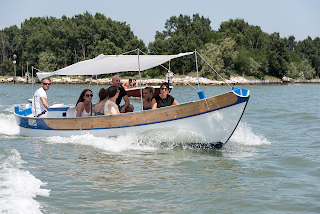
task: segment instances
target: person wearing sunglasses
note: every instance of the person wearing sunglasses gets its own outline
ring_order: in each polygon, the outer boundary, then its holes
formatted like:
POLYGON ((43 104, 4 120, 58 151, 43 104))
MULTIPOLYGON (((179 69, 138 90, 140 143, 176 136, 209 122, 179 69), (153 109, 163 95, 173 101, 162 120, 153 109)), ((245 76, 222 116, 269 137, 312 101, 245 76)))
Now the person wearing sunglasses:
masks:
POLYGON ((83 90, 76 104, 76 109, 74 115, 76 117, 85 117, 92 116, 92 100, 93 94, 91 90, 90 89, 87 89, 83 90))
POLYGON ((153 97, 152 102, 152 109, 154 109, 169 106, 174 105, 178 105, 179 103, 170 95, 169 94, 170 90, 169 88, 169 84, 166 82, 165 82, 161 84, 160 89, 160 94, 153 97))
MULTIPOLYGON (((32 112, 35 118, 36 117, 44 116, 47 111, 47 107, 48 109, 51 105, 50 106, 47 102, 47 95, 46 93, 50 86, 50 80, 46 79, 43 79, 41 85, 42 87, 37 90, 34 94, 32 102, 32 112)), ((55 101, 52 105, 56 104, 56 102, 55 101)))

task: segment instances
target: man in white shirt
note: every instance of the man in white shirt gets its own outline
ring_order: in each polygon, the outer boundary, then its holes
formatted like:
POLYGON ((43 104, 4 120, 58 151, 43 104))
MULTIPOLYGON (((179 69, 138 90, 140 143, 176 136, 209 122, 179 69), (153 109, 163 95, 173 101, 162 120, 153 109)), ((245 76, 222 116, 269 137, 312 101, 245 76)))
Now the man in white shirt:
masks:
MULTIPOLYGON (((45 114, 47 110, 45 110, 51 106, 47 103, 47 98, 46 91, 49 89, 50 85, 50 81, 47 79, 43 79, 41 85, 42 87, 37 90, 34 94, 32 102, 32 112, 35 117, 39 117, 44 115, 45 114)), ((54 102, 53 105, 57 103, 55 102, 54 102)))

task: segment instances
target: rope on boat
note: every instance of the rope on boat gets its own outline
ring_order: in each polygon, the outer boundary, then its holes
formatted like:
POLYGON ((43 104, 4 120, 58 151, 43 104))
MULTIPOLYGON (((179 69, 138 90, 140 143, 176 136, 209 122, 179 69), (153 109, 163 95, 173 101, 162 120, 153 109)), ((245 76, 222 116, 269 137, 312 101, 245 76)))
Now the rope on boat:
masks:
MULTIPOLYGON (((195 86, 190 85, 187 81, 187 85, 188 85, 197 91, 199 90, 194 87, 195 86)), ((161 66, 166 70, 169 72, 171 70, 167 68, 161 64, 160 66, 161 66)), ((207 109, 208 111, 209 109, 207 102, 207 99, 204 99, 206 103, 207 109)), ((179 76, 172 72, 173 74, 174 75, 179 78, 181 78, 179 76)), ((143 54, 147 55, 147 54, 140 50, 143 54)), ((199 84, 199 77, 198 80, 198 87, 200 87, 199 84)))
POLYGON ((206 61, 199 53, 199 52, 196 51, 197 54, 198 52, 199 55, 207 64, 216 74, 218 74, 221 79, 232 89, 232 88, 226 81, 223 77, 221 77, 219 73, 206 61))
MULTIPOLYGON (((196 53, 194 54, 199 54, 199 55, 207 64, 225 83, 232 89, 232 88, 220 74, 205 60, 196 50, 192 52, 196 53)), ((143 53, 145 55, 149 55, 143 52, 143 51, 139 49, 136 49, 134 50, 120 54, 121 55, 123 55, 134 51, 138 51, 138 55, 139 55, 139 51, 143 53)), ((179 76, 172 72, 172 71, 161 64, 160 66, 162 67, 169 72, 171 71, 175 76, 179 78, 180 78, 179 76)), ((197 91, 199 90, 195 88, 195 87, 191 85, 187 82, 186 81, 187 85, 188 85, 197 91)), ((207 102, 207 99, 205 99, 206 104, 208 111, 209 109, 207 102)), ((200 89, 199 82, 199 76, 197 75, 198 77, 198 86, 200 89)), ((141 75, 140 77, 140 86, 141 84, 141 75)), ((198 74, 198 66, 197 68, 197 72, 198 74)), ((197 58, 196 59, 197 61, 197 58)), ((169 65, 170 67, 170 64, 169 65)))
MULTIPOLYGON (((119 55, 124 55, 138 50, 139 49, 134 49, 136 50, 127 51, 129 52, 122 53, 119 55)), ((140 51, 142 52, 140 49, 139 50, 140 51)), ((144 51, 143 53, 145 54, 144 51)))
POLYGON ((33 68, 41 72, 44 72, 34 67, 33 68))

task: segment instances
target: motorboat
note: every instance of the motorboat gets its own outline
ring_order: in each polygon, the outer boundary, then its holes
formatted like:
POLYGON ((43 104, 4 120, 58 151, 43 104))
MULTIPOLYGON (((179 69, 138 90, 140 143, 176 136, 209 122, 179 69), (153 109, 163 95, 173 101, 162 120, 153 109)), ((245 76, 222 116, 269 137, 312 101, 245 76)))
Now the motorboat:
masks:
POLYGON ((292 78, 288 77, 285 77, 285 75, 282 79, 282 84, 294 84, 294 82, 292 78))
MULTIPOLYGON (((75 106, 70 106, 54 105, 47 109, 47 113, 41 117, 34 117, 30 108, 20 110, 19 106, 15 106, 14 111, 15 118, 20 130, 20 135, 36 137, 43 136, 47 137, 54 136, 69 137, 73 135, 81 135, 88 133, 98 137, 103 136, 116 136, 128 133, 143 133, 152 130, 170 129, 177 128, 192 132, 197 133, 202 140, 200 144, 212 144, 216 148, 221 148, 230 138, 237 127, 246 108, 250 95, 249 90, 241 88, 231 87, 229 91, 225 93, 207 98, 202 88, 198 87, 199 100, 196 100, 172 106, 150 110, 144 110, 116 115, 108 115, 84 117, 74 117, 75 106)), ((39 80, 54 75, 94 75, 110 73, 115 73, 127 71, 139 71, 139 77, 141 71, 160 65, 172 59, 192 54, 196 54, 196 63, 197 61, 197 51, 173 55, 139 55, 139 48, 138 55, 108 55, 110 56, 100 55, 93 59, 80 62, 74 64, 56 71, 47 73, 39 72, 37 73, 39 80)), ((140 92, 142 91, 142 87, 140 87, 140 92)))

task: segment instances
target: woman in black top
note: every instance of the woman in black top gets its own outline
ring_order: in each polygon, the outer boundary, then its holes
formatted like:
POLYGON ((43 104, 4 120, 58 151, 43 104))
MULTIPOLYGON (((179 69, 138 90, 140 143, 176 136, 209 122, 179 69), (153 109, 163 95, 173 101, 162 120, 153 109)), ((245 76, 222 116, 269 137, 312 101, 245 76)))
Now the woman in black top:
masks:
POLYGON ((173 97, 169 95, 169 84, 165 82, 166 83, 162 83, 160 87, 160 94, 155 96, 154 95, 154 99, 152 99, 152 109, 174 105, 178 105, 179 104, 173 97))

